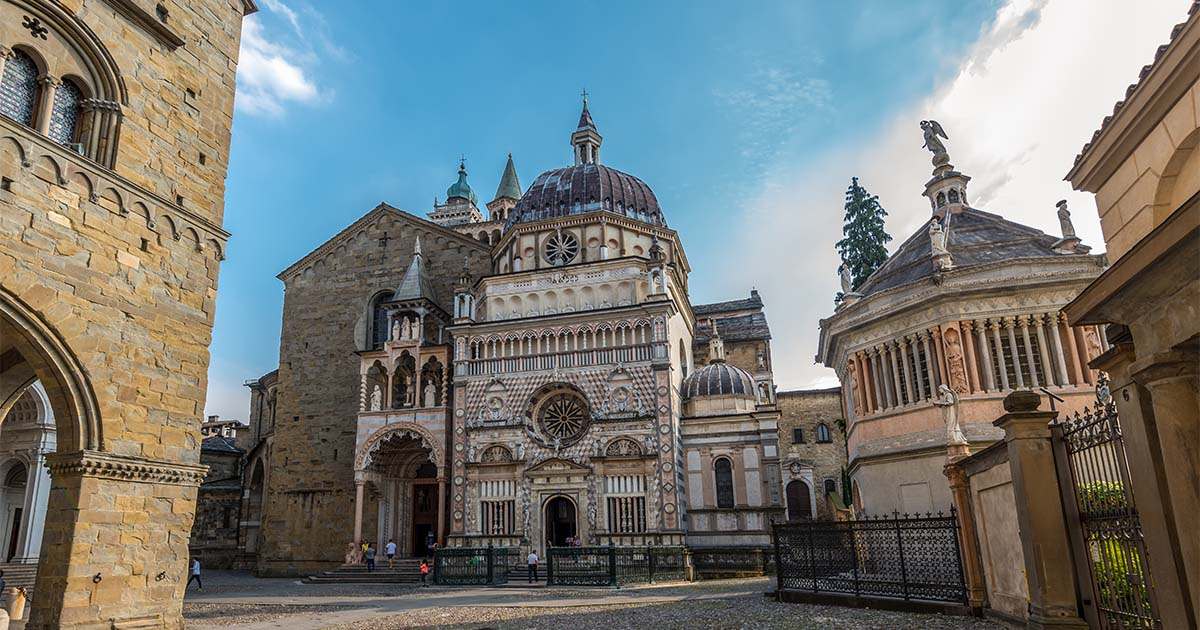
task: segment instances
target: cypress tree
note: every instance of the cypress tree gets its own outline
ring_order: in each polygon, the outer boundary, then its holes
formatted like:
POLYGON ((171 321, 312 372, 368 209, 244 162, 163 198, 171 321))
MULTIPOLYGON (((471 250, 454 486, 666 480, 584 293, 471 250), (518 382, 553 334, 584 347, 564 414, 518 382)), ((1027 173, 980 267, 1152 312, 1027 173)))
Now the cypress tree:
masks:
POLYGON ((857 290, 868 277, 886 261, 888 255, 885 245, 893 239, 884 229, 884 218, 888 215, 880 204, 877 196, 871 194, 859 184, 857 177, 854 177, 845 195, 845 219, 843 230, 844 238, 837 242, 836 248, 843 262, 850 270, 853 289, 857 290))

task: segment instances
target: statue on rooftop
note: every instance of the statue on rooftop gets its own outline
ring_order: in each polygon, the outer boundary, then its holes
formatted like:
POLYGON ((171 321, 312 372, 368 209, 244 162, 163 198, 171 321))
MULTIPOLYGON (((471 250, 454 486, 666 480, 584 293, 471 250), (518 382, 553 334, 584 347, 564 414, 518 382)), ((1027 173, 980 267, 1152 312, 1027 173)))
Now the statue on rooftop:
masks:
POLYGON ((933 153, 933 162, 934 166, 939 166, 950 163, 947 150, 944 144, 938 137, 948 140, 948 136, 942 127, 937 121, 931 120, 924 120, 920 122, 920 126, 923 132, 924 142, 923 148, 927 149, 933 153))
POLYGON ((848 266, 844 263, 839 266, 838 271, 840 277, 841 289, 844 295, 853 292, 852 280, 851 273, 848 266))
POLYGON ((1070 212, 1068 208, 1067 200, 1060 200, 1056 205, 1058 209, 1057 214, 1060 223, 1062 234, 1064 240, 1077 238, 1073 225, 1070 212))

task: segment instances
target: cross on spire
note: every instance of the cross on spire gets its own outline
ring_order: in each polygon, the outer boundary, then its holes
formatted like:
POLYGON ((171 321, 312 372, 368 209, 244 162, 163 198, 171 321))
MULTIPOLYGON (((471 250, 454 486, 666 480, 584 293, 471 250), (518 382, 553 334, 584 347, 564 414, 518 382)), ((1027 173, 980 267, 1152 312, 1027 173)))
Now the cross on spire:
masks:
POLYGON ((583 104, 585 108, 588 104, 588 93, 586 89, 587 88, 584 88, 581 93, 583 104))

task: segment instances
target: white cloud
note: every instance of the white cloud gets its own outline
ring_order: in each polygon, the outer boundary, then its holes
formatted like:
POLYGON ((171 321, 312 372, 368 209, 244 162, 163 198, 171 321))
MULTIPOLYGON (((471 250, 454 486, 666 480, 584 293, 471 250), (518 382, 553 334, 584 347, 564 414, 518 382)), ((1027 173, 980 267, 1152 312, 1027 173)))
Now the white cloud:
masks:
POLYGON ((1172 26, 1186 17, 1188 0, 1128 3, 1116 0, 1009 0, 977 40, 954 77, 918 103, 904 108, 867 138, 853 138, 854 145, 837 148, 801 166, 777 164, 771 168, 770 187, 746 205, 738 244, 747 261, 720 282, 731 293, 739 293, 752 281, 764 295, 773 329, 777 379, 783 388, 834 385, 832 371, 812 364, 818 334, 817 321, 832 312, 832 298, 837 290, 835 242, 841 237, 843 194, 852 176, 857 176, 890 212, 887 224, 895 248, 928 218, 929 207, 921 192, 931 170, 930 154, 921 148, 920 119, 939 119, 951 138, 947 143, 953 164, 973 178, 968 191, 973 205, 1053 234, 1059 230, 1054 205, 1058 199, 1068 199, 1079 235, 1098 252, 1104 248, 1092 195, 1073 192, 1063 178, 1080 148, 1166 38, 1172 26))
MULTIPOLYGON (((322 96, 309 71, 303 64, 312 60, 312 55, 299 53, 266 34, 258 16, 250 16, 244 20, 237 78, 238 90, 235 102, 238 109, 250 114, 277 116, 283 114, 286 102, 313 103, 319 100, 322 96)), ((296 14, 277 0, 267 0, 266 5, 282 14, 296 31, 297 37, 302 37, 303 32, 296 14)))

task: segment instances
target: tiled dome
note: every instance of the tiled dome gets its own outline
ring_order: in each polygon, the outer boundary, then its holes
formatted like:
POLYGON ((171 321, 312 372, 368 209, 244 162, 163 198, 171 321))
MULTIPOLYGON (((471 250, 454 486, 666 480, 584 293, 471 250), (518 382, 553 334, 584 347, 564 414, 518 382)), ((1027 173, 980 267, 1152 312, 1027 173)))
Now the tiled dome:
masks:
POLYGON ((658 202, 649 186, 636 177, 598 163, 583 163, 571 167, 547 171, 537 177, 510 214, 509 225, 604 210, 621 214, 629 218, 660 226, 667 226, 658 202))
POLYGON ((722 360, 718 360, 694 372, 684 379, 681 388, 684 399, 689 400, 699 397, 738 396, 751 399, 755 398, 753 379, 749 373, 742 369, 727 363, 722 360))

